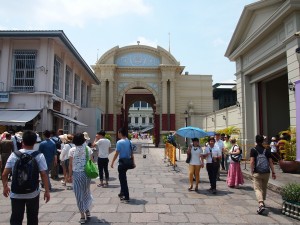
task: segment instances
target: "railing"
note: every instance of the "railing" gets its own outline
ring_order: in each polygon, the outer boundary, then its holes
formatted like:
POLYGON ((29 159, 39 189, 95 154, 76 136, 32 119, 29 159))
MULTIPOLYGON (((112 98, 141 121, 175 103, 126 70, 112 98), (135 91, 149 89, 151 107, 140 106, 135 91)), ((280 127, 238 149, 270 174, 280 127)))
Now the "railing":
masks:
POLYGON ((175 171, 176 163, 176 147, 169 143, 166 143, 165 146, 165 162, 169 162, 171 166, 173 166, 175 171))
POLYGON ((34 86, 12 86, 11 89, 12 92, 34 92, 35 90, 34 86))

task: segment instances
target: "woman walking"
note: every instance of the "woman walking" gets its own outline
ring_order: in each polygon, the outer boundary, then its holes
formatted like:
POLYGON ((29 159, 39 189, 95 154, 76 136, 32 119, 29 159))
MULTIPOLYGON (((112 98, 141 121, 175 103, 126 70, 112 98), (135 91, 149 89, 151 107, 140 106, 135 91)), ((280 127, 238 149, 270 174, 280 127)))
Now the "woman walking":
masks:
MULTIPOLYGON (((239 184, 240 185, 244 184, 244 181, 242 172, 240 166, 240 160, 235 160, 235 161, 230 157, 229 161, 230 161, 229 169, 227 179, 227 185, 232 188, 239 188, 239 184)), ((230 149, 229 154, 229 155, 233 155, 237 156, 241 155, 241 151, 239 147, 236 143, 236 139, 231 139, 232 148, 230 149)))
MULTIPOLYGON (((119 141, 117 141, 115 154, 111 163, 111 168, 113 168, 115 160, 119 157, 119 162, 120 162, 120 159, 127 158, 127 159, 132 158, 134 164, 134 158, 133 153, 131 147, 131 143, 128 139, 126 130, 124 128, 120 128, 118 131, 118 135, 119 141)), ((124 165, 120 165, 120 163, 119 163, 118 168, 119 178, 121 188, 120 192, 118 196, 120 197, 121 201, 128 202, 129 202, 129 192, 126 173, 128 169, 124 165)), ((135 163, 134 166, 135 168, 135 163)))
POLYGON ((64 177, 61 182, 63 186, 66 186, 67 180, 67 179, 69 176, 69 151, 72 147, 76 146, 72 143, 73 139, 73 135, 70 134, 66 135, 65 133, 66 139, 65 137, 65 142, 62 148, 61 154, 60 154, 62 169, 63 167, 63 173, 64 177))
POLYGON ((218 173, 220 161, 222 157, 222 152, 219 148, 215 146, 215 141, 214 137, 210 137, 209 139, 208 146, 205 148, 204 155, 203 155, 206 159, 206 166, 210 182, 211 187, 210 187, 209 191, 215 194, 217 193, 216 188, 217 175, 218 173))
POLYGON ((70 173, 69 178, 70 183, 73 179, 73 188, 75 195, 78 207, 81 214, 80 223, 84 224, 86 219, 90 218, 90 209, 92 202, 92 197, 91 193, 90 188, 91 179, 87 176, 84 170, 85 165, 87 160, 86 155, 88 152, 88 157, 91 157, 92 151, 88 146, 84 144, 85 142, 84 134, 79 133, 74 135, 73 140, 75 147, 71 148, 69 152, 69 169, 70 173))
POLYGON ((199 139, 197 138, 193 138, 192 141, 192 145, 190 145, 188 150, 187 153, 187 154, 191 155, 191 158, 189 164, 189 178, 190 186, 188 189, 190 192, 193 188, 193 180, 195 174, 195 180, 196 182, 195 189, 193 190, 198 191, 198 185, 200 178, 200 169, 203 168, 203 162, 201 158, 202 152, 202 150, 199 144, 199 139))

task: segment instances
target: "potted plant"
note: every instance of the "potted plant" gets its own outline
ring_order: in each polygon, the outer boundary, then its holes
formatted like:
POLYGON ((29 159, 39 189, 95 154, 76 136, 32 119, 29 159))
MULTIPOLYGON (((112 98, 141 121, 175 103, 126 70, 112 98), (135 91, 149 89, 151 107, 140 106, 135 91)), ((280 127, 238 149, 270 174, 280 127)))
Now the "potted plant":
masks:
POLYGON ((281 193, 283 201, 282 209, 282 213, 293 218, 300 220, 300 215, 299 217, 300 209, 300 183, 291 183, 286 185, 282 188, 281 193))
POLYGON ((285 144, 283 146, 279 146, 279 151, 284 157, 283 159, 279 161, 280 168, 281 168, 283 172, 288 173, 299 173, 300 171, 300 162, 296 161, 296 129, 294 128, 290 128, 286 131, 283 131, 279 133, 283 140, 279 140, 285 144))

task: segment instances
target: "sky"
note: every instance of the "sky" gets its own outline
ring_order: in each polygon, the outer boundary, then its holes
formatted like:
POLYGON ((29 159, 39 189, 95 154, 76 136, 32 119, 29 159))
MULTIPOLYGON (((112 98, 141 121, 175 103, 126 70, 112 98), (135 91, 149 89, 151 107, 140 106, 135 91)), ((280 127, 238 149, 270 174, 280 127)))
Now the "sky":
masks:
POLYGON ((160 46, 170 52, 179 61, 181 66, 185 66, 183 73, 206 75, 213 75, 213 83, 227 82, 235 79, 235 63, 230 61, 224 55, 245 5, 250 4, 259 0, 20 0, 16 1, 6 0, 0 0, 0 30, 63 30, 64 32, 88 65, 94 65, 101 56, 115 46, 123 47, 129 45, 136 45, 138 40, 143 45, 148 45, 154 47, 160 46))

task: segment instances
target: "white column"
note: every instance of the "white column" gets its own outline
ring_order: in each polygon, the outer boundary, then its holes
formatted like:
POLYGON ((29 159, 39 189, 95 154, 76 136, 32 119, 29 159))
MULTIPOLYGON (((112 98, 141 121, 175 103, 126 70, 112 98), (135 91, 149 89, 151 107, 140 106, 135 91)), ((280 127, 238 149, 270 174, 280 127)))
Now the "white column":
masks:
POLYGON ((168 105, 166 104, 168 104, 167 97, 167 81, 163 80, 162 83, 162 104, 161 102, 162 106, 162 112, 163 114, 167 114, 168 105))
POLYGON ((170 114, 175 114, 175 82, 174 80, 170 80, 170 114))
POLYGON ((110 80, 109 81, 109 92, 108 96, 109 94, 107 101, 108 99, 108 112, 109 114, 113 114, 114 98, 113 93, 113 89, 114 81, 110 80))
POLYGON ((105 105, 106 99, 106 80, 101 80, 100 89, 100 104, 104 107, 105 111, 106 114, 107 112, 106 113, 107 108, 106 110, 104 103, 105 105))

